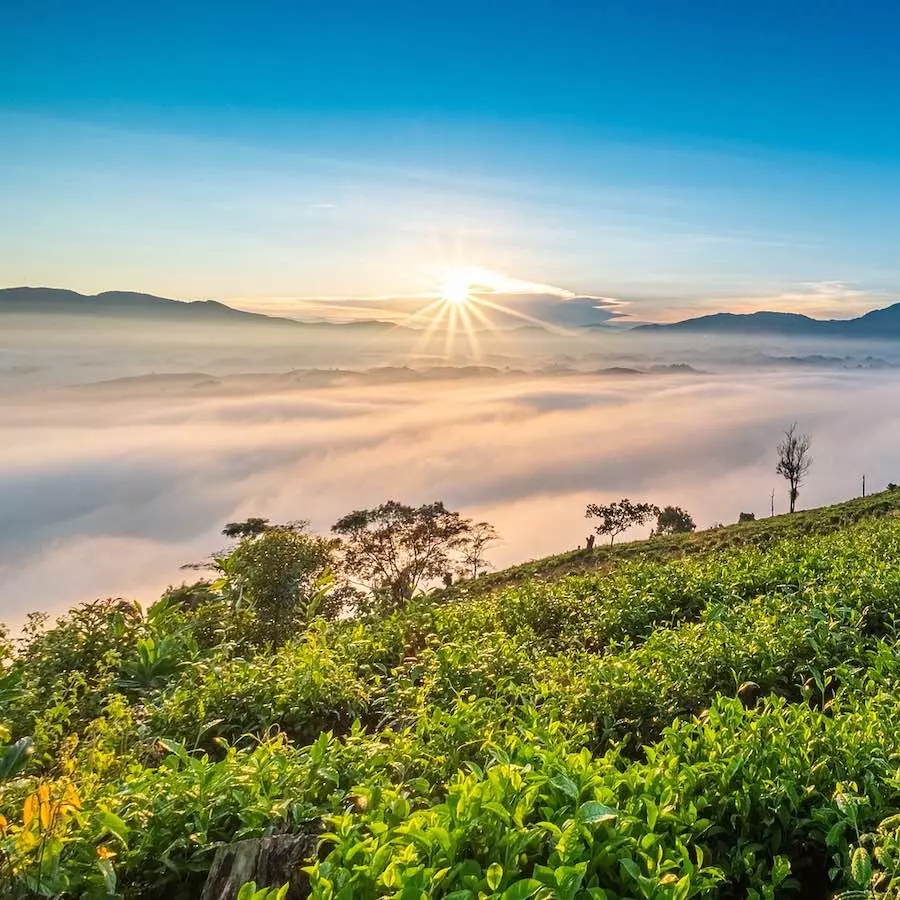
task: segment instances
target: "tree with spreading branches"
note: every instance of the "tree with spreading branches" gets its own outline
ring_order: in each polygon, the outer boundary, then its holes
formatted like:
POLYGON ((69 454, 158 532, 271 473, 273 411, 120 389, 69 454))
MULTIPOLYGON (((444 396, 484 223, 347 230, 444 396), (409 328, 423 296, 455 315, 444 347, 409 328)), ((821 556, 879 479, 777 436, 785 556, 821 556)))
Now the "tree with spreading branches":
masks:
POLYGON ((373 508, 354 511, 342 517, 331 529, 341 540, 341 558, 346 570, 371 588, 378 607, 386 611, 400 608, 428 583, 442 578, 457 567, 460 554, 472 533, 472 522, 438 501, 415 507, 391 500, 373 508))
POLYGON ((460 545, 461 562, 459 568, 459 574, 465 578, 475 578, 491 567, 491 563, 486 557, 486 552, 489 547, 497 543, 500 539, 494 526, 484 521, 471 524, 460 545))
POLYGON ((606 505, 589 504, 586 509, 585 518, 599 518, 600 524, 595 527, 595 532, 599 535, 610 535, 610 546, 612 546, 616 537, 632 527, 641 525, 659 514, 658 506, 648 503, 634 503, 627 498, 606 505))

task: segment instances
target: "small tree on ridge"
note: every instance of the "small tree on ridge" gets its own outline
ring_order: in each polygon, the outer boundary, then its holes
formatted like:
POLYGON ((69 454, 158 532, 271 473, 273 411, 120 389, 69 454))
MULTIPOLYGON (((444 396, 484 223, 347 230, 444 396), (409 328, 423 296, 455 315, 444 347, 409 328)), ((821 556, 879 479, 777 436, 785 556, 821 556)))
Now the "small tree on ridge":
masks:
POLYGON ((808 435, 801 435, 797 433, 797 423, 795 422, 784 432, 784 438, 777 446, 778 462, 775 471, 789 482, 789 495, 790 513, 794 512, 799 490, 812 463, 812 459, 809 454, 811 440, 808 435))
POLYGON ((595 527, 595 532, 599 535, 610 535, 610 546, 614 544, 615 537, 632 527, 641 525, 660 513, 655 505, 647 503, 634 503, 627 498, 618 501, 607 505, 589 504, 586 509, 585 518, 600 518, 600 524, 595 527))
POLYGON ((460 574, 465 578, 476 578, 492 566, 485 556, 486 549, 500 540, 499 536, 494 526, 487 522, 478 522, 471 525, 460 546, 461 559, 460 574))
POLYGON ((696 526, 692 516, 683 508, 670 505, 661 510, 657 510, 657 524, 656 533, 660 535, 667 534, 687 533, 695 531, 696 526))

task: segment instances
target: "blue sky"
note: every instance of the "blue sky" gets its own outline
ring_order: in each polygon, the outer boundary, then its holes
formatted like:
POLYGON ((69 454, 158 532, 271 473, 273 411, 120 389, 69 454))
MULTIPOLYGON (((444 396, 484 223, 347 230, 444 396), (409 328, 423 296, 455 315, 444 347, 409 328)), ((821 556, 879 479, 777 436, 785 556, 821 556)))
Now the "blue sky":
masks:
POLYGON ((392 296, 430 290, 438 269, 471 264, 574 292, 624 298, 639 318, 667 317, 715 308, 791 308, 835 316, 890 302, 899 293, 900 61, 896 48, 900 11, 877 3, 372 3, 55 3, 13 5, 3 13, 4 52, 0 58, 0 284, 49 284, 85 290, 134 289, 181 297, 217 297, 261 305, 309 296, 392 296))

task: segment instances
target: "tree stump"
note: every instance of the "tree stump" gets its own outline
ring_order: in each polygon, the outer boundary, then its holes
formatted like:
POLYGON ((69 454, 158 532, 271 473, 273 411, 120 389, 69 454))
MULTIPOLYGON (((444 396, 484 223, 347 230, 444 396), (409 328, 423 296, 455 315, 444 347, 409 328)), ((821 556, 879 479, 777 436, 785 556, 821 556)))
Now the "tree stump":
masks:
POLYGON ((283 834, 245 840, 221 847, 217 851, 201 895, 201 900, 235 900, 240 887, 246 882, 255 881, 258 888, 290 885, 285 900, 304 900, 309 894, 308 878, 300 869, 315 857, 317 837, 311 834, 283 834))

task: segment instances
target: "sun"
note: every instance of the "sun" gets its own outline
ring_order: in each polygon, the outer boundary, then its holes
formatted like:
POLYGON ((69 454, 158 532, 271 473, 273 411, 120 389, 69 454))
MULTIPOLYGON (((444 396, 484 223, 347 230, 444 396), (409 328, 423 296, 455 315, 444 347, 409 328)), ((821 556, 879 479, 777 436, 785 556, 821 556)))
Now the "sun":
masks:
POLYGON ((497 317, 516 319, 550 331, 557 331, 552 326, 516 308, 515 295, 559 295, 559 289, 552 286, 510 277, 493 270, 476 266, 448 268, 435 267, 429 271, 427 296, 429 301, 409 315, 401 324, 405 327, 419 327, 422 336, 416 341, 413 353, 418 354, 430 354, 432 341, 442 335, 444 343, 443 358, 453 358, 460 340, 467 344, 470 356, 476 360, 483 357, 479 334, 498 331, 497 317))
POLYGON ((447 303, 458 306, 463 306, 469 303, 471 288, 471 283, 468 277, 462 273, 458 273, 448 277, 444 282, 440 291, 440 298, 447 303))

